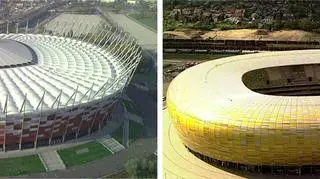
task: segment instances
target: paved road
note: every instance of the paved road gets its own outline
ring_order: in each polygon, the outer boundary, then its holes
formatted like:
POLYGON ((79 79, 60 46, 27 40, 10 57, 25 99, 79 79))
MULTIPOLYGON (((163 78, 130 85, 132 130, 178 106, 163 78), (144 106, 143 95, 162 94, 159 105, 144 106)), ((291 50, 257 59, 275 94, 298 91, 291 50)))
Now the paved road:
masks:
POLYGON ((124 30, 128 32, 136 39, 137 39, 138 44, 142 47, 144 51, 144 55, 148 56, 153 62, 154 67, 156 70, 157 62, 157 33, 147 28, 143 25, 129 18, 125 15, 121 14, 117 14, 110 11, 104 11, 98 7, 97 6, 97 10, 104 14, 107 18, 109 22, 110 20, 112 24, 116 24, 124 30))
POLYGON ((118 14, 111 12, 106 12, 105 14, 109 17, 122 28, 126 31, 130 33, 132 36, 136 38, 138 42, 144 49, 156 51, 157 49, 157 33, 132 20, 126 16, 122 14, 118 14))

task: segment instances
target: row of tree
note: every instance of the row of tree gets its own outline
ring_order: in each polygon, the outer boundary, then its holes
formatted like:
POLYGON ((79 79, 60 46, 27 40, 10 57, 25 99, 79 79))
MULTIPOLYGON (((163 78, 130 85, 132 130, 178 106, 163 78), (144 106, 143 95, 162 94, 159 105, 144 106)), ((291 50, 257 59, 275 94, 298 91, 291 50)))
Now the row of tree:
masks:
POLYGON ((271 30, 292 29, 297 29, 312 32, 320 32, 320 1, 297 1, 281 0, 264 1, 266 0, 258 1, 221 1, 193 0, 189 1, 179 0, 164 0, 164 30, 173 30, 176 28, 188 28, 204 30, 210 30, 213 28, 219 28, 223 30, 242 28, 262 28, 271 30), (172 9, 182 9, 184 8, 200 8, 208 12, 212 10, 216 10, 222 12, 223 9, 228 8, 245 9, 244 18, 251 19, 253 14, 257 15, 256 19, 263 19, 268 16, 274 17, 270 22, 256 21, 249 22, 247 21, 241 21, 237 25, 233 25, 219 22, 205 22, 200 19, 195 19, 194 22, 181 23, 169 15, 172 9), (273 7, 279 10, 277 11, 272 11, 273 7))
POLYGON ((125 166, 126 171, 129 175, 130 177, 135 178, 157 178, 157 157, 154 155, 144 158, 134 158, 128 161, 125 166))

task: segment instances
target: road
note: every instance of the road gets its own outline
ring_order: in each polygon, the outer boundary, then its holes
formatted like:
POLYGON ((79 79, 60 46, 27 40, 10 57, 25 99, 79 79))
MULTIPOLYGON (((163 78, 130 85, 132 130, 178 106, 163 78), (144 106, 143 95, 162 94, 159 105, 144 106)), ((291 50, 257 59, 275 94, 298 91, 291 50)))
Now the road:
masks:
POLYGON ((143 48, 143 49, 156 51, 157 49, 157 33, 134 21, 122 14, 118 14, 108 11, 110 12, 105 12, 105 13, 112 21, 116 23, 122 28, 126 31, 130 33, 132 36, 136 38, 138 42, 143 48))
POLYGON ((139 45, 143 48, 145 55, 149 56, 152 61, 153 61, 154 67, 156 70, 157 62, 157 33, 149 29, 143 25, 127 17, 126 15, 122 14, 117 14, 110 11, 103 10, 98 7, 96 7, 98 11, 100 11, 107 19, 110 23, 115 24, 119 27, 128 32, 136 39, 139 45))

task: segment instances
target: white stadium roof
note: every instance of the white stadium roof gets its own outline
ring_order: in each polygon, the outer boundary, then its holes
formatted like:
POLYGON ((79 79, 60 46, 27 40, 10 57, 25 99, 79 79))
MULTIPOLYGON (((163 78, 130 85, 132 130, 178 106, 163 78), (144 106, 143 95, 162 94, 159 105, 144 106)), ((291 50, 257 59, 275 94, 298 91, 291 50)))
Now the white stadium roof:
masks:
POLYGON ((61 95, 59 107, 71 106, 73 103, 72 97, 75 96, 75 104, 83 103, 106 96, 110 95, 122 89, 126 82, 128 74, 123 74, 123 63, 101 48, 87 43, 68 38, 45 35, 19 34, 0 34, 0 68, 0 100, 0 114, 4 114, 5 105, 7 110, 7 115, 20 113, 24 103, 24 112, 35 112, 44 94, 43 105, 43 110, 52 108, 56 108, 53 104, 57 105, 56 100, 61 92, 61 95), (110 88, 111 83, 117 79, 120 82, 110 88), (100 93, 92 99, 93 94, 98 92, 100 93), (98 91, 102 86, 105 90, 98 91), (124 78, 118 79, 124 75, 124 78), (107 92, 104 92, 107 87, 107 92), (77 91, 76 95, 73 94, 77 91))

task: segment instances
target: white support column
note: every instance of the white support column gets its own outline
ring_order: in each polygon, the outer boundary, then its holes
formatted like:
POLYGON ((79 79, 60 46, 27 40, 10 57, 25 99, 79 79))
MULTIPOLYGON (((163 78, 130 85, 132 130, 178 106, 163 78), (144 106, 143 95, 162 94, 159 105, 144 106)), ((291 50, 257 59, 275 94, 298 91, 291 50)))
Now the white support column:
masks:
POLYGON ((78 136, 81 129, 81 126, 83 122, 83 114, 80 122, 80 123, 78 127, 78 129, 76 133, 76 142, 78 140, 78 136))
MULTIPOLYGON (((85 32, 88 28, 88 24, 87 23, 81 31, 80 31, 79 32, 79 36, 78 34, 77 40, 83 39, 81 37, 82 35, 85 36, 85 32)), ((79 29, 80 30, 80 27, 79 29)))
POLYGON ((7 23, 6 34, 9 34, 9 20, 7 23))
POLYGON ((123 124, 123 144, 125 148, 128 148, 129 146, 129 118, 128 120, 127 116, 125 112, 125 116, 123 124))
POLYGON ((22 126, 20 138, 19 145, 19 150, 21 150, 22 144, 23 129, 24 120, 25 116, 25 110, 27 98, 27 94, 26 92, 25 96, 22 106, 21 105, 20 113, 23 113, 22 120, 22 126))
POLYGON ((21 132, 19 146, 19 150, 22 150, 22 143, 23 135, 24 121, 25 118, 23 116, 22 121, 21 132))
POLYGON ((86 41, 84 40, 88 37, 87 36, 90 32, 94 26, 91 26, 91 27, 84 37, 83 37, 81 41, 86 41))
POLYGON ((16 23, 16 34, 20 33, 19 32, 19 23, 16 23))
POLYGON ((42 117, 42 111, 43 107, 44 99, 46 92, 45 90, 43 94, 43 95, 36 109, 37 110, 39 110, 39 106, 40 108, 40 116, 37 128, 37 131, 34 143, 34 148, 37 148, 37 143, 39 131, 41 121, 42 117))
POLYGON ((29 24, 29 20, 28 19, 26 26, 25 31, 26 35, 28 32, 29 24))
POLYGON ((59 25, 59 22, 57 21, 55 28, 53 31, 54 35, 58 36, 60 35, 57 31, 59 30, 57 29, 59 25), (57 35, 57 34, 58 34, 59 35, 57 35))
POLYGON ((99 27, 95 26, 95 27, 94 31, 93 31, 91 36, 87 42, 90 43, 91 40, 97 31, 98 29, 99 31, 99 27))
POLYGON ((80 31, 82 24, 83 23, 80 23, 76 30, 74 31, 76 32, 73 32, 71 37, 72 39, 75 35, 76 34, 80 31))
POLYGON ((97 118, 98 111, 96 111, 93 119, 92 120, 91 125, 87 125, 89 126, 88 131, 89 136, 90 135, 95 121, 96 121, 96 116, 97 118))
POLYGON ((36 26, 36 29, 38 29, 39 23, 39 18, 38 18, 36 26))
POLYGON ((56 119, 56 115, 54 119, 55 120, 53 120, 50 134, 49 141, 49 147, 51 145, 52 137, 53 137, 54 129, 56 119))
POLYGON ((5 121, 4 136, 3 149, 4 153, 6 150, 6 146, 5 148, 6 142, 6 128, 7 114, 7 106, 9 95, 8 93, 6 96, 6 99, 5 104, 3 112, 5 113, 5 121))

